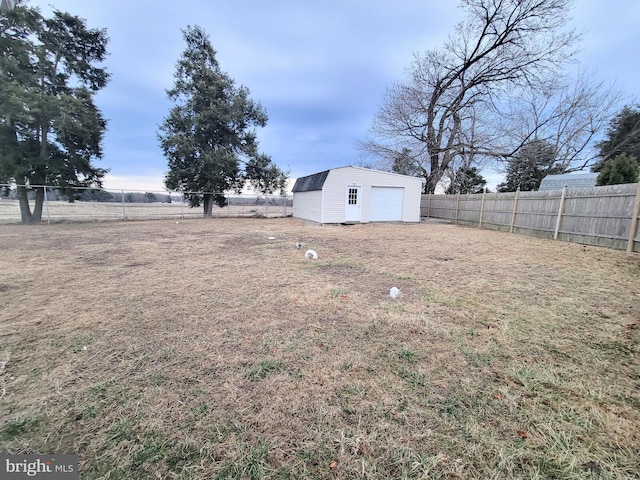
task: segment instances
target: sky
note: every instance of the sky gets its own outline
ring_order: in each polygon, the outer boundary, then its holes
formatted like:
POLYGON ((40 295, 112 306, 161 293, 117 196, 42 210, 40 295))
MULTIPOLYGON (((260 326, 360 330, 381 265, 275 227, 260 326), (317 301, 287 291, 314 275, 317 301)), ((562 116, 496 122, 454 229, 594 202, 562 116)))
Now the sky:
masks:
MULTIPOLYGON (((181 31, 188 25, 200 25, 209 35, 222 70, 251 91, 251 98, 261 103, 270 117, 266 127, 258 130, 259 147, 294 178, 345 165, 362 165, 365 161, 355 142, 368 137, 368 130, 386 89, 394 82, 402 80, 414 54, 441 46, 463 15, 455 0, 339 0, 312 1, 290 0, 182 0, 178 3, 143 0, 32 0, 28 3, 48 15, 54 7, 85 19, 90 28, 105 28, 110 38, 105 66, 111 75, 110 83, 95 98, 109 124, 104 140, 104 156, 95 165, 111 169, 104 180, 104 188, 164 191, 163 179, 168 167, 157 139, 157 128, 172 106, 165 93, 172 85, 176 62, 185 46, 181 31)), ((583 35, 578 61, 591 75, 621 89, 628 103, 640 101, 640 62, 634 51, 640 42, 640 0, 577 0, 572 10, 571 26, 583 35)), ((491 190, 504 178, 501 173, 490 170, 483 172, 491 190)))

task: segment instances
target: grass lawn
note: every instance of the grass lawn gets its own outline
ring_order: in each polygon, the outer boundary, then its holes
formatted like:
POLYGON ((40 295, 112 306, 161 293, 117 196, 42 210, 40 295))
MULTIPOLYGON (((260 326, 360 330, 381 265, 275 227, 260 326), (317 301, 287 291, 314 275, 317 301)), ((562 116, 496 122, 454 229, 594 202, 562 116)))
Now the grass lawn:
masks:
POLYGON ((202 219, 39 226, 3 225, 0 234, 0 451, 12 453, 78 453, 82 479, 442 478, 487 479, 621 479, 640 478, 640 256, 617 251, 449 225, 434 224, 398 225, 313 226, 289 219, 202 219), (318 261, 304 259, 307 247, 318 251, 318 261), (398 300, 388 296, 393 285, 401 290, 398 300))

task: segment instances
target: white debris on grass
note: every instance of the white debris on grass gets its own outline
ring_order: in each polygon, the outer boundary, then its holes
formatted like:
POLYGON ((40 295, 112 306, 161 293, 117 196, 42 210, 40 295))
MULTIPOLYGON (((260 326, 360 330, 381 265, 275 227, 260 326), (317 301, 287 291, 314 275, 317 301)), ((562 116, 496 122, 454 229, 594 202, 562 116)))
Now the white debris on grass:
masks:
POLYGON ((396 287, 392 287, 390 290, 390 296, 395 299, 399 297, 400 293, 400 290, 396 287))
POLYGON ((316 251, 310 249, 305 252, 305 258, 310 259, 316 260, 318 259, 318 255, 316 251))
POLYGON ((300 242, 296 242, 296 244, 295 245, 297 250, 300 250, 302 247, 302 243, 300 242))

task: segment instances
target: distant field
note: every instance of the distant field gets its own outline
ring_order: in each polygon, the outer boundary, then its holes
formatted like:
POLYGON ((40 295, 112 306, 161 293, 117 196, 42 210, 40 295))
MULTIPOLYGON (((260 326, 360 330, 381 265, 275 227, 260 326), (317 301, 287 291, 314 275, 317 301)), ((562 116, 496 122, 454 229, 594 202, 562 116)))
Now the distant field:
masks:
MULTIPOLYGON (((60 222, 83 221, 123 220, 123 218, 130 220, 193 217, 203 217, 203 207, 189 208, 187 204, 173 203, 127 203, 107 202, 85 202, 79 201, 72 203, 64 201, 51 201, 43 210, 42 221, 60 222)), ((218 217, 259 216, 276 217, 291 214, 291 207, 271 205, 265 208, 264 204, 256 205, 254 197, 243 205, 233 205, 222 208, 215 206, 213 210, 213 216, 218 217)), ((0 199, 0 224, 17 223, 21 221, 20 207, 17 200, 0 199)))
POLYGON ((640 257, 617 251, 449 225, 430 224, 398 225, 310 226, 292 219, 208 219, 83 223, 0 227, 0 452, 78 453, 82 479, 276 479, 293 478, 640 479, 640 257), (304 259, 307 247, 318 251, 318 261, 304 259), (399 287, 401 298, 390 299, 389 288, 399 287))

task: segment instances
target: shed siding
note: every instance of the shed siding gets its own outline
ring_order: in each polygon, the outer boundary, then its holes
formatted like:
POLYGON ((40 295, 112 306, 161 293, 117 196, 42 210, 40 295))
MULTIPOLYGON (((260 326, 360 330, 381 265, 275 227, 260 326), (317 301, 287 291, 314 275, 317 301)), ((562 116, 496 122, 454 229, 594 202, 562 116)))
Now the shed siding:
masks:
POLYGON ((361 223, 371 222, 371 187, 405 187, 402 211, 402 222, 420 222, 420 203, 422 184, 420 179, 361 168, 345 167, 331 170, 324 184, 324 223, 339 223, 344 222, 346 191, 348 185, 358 185, 362 187, 361 194, 361 223))
POLYGON ((296 192, 293 193, 293 217, 304 219, 319 223, 323 223, 322 214, 322 200, 323 194, 322 190, 314 190, 316 191, 296 192))
MULTIPOLYGON (((349 168, 338 168, 330 171, 324 185, 324 223, 341 223, 345 221, 345 213, 346 193, 347 185, 358 185, 363 186, 360 175, 354 173, 353 169, 349 168)), ((364 188, 361 191, 361 222, 367 221, 364 218, 364 188)))
POLYGON ((293 199, 293 217, 305 219, 320 223, 345 223, 345 208, 347 188, 353 185, 361 187, 361 196, 360 223, 367 223, 371 221, 372 195, 372 187, 404 187, 402 206, 402 222, 420 222, 420 202, 422 190, 422 181, 418 178, 405 176, 357 167, 341 167, 329 171, 321 191, 294 192, 293 199))

